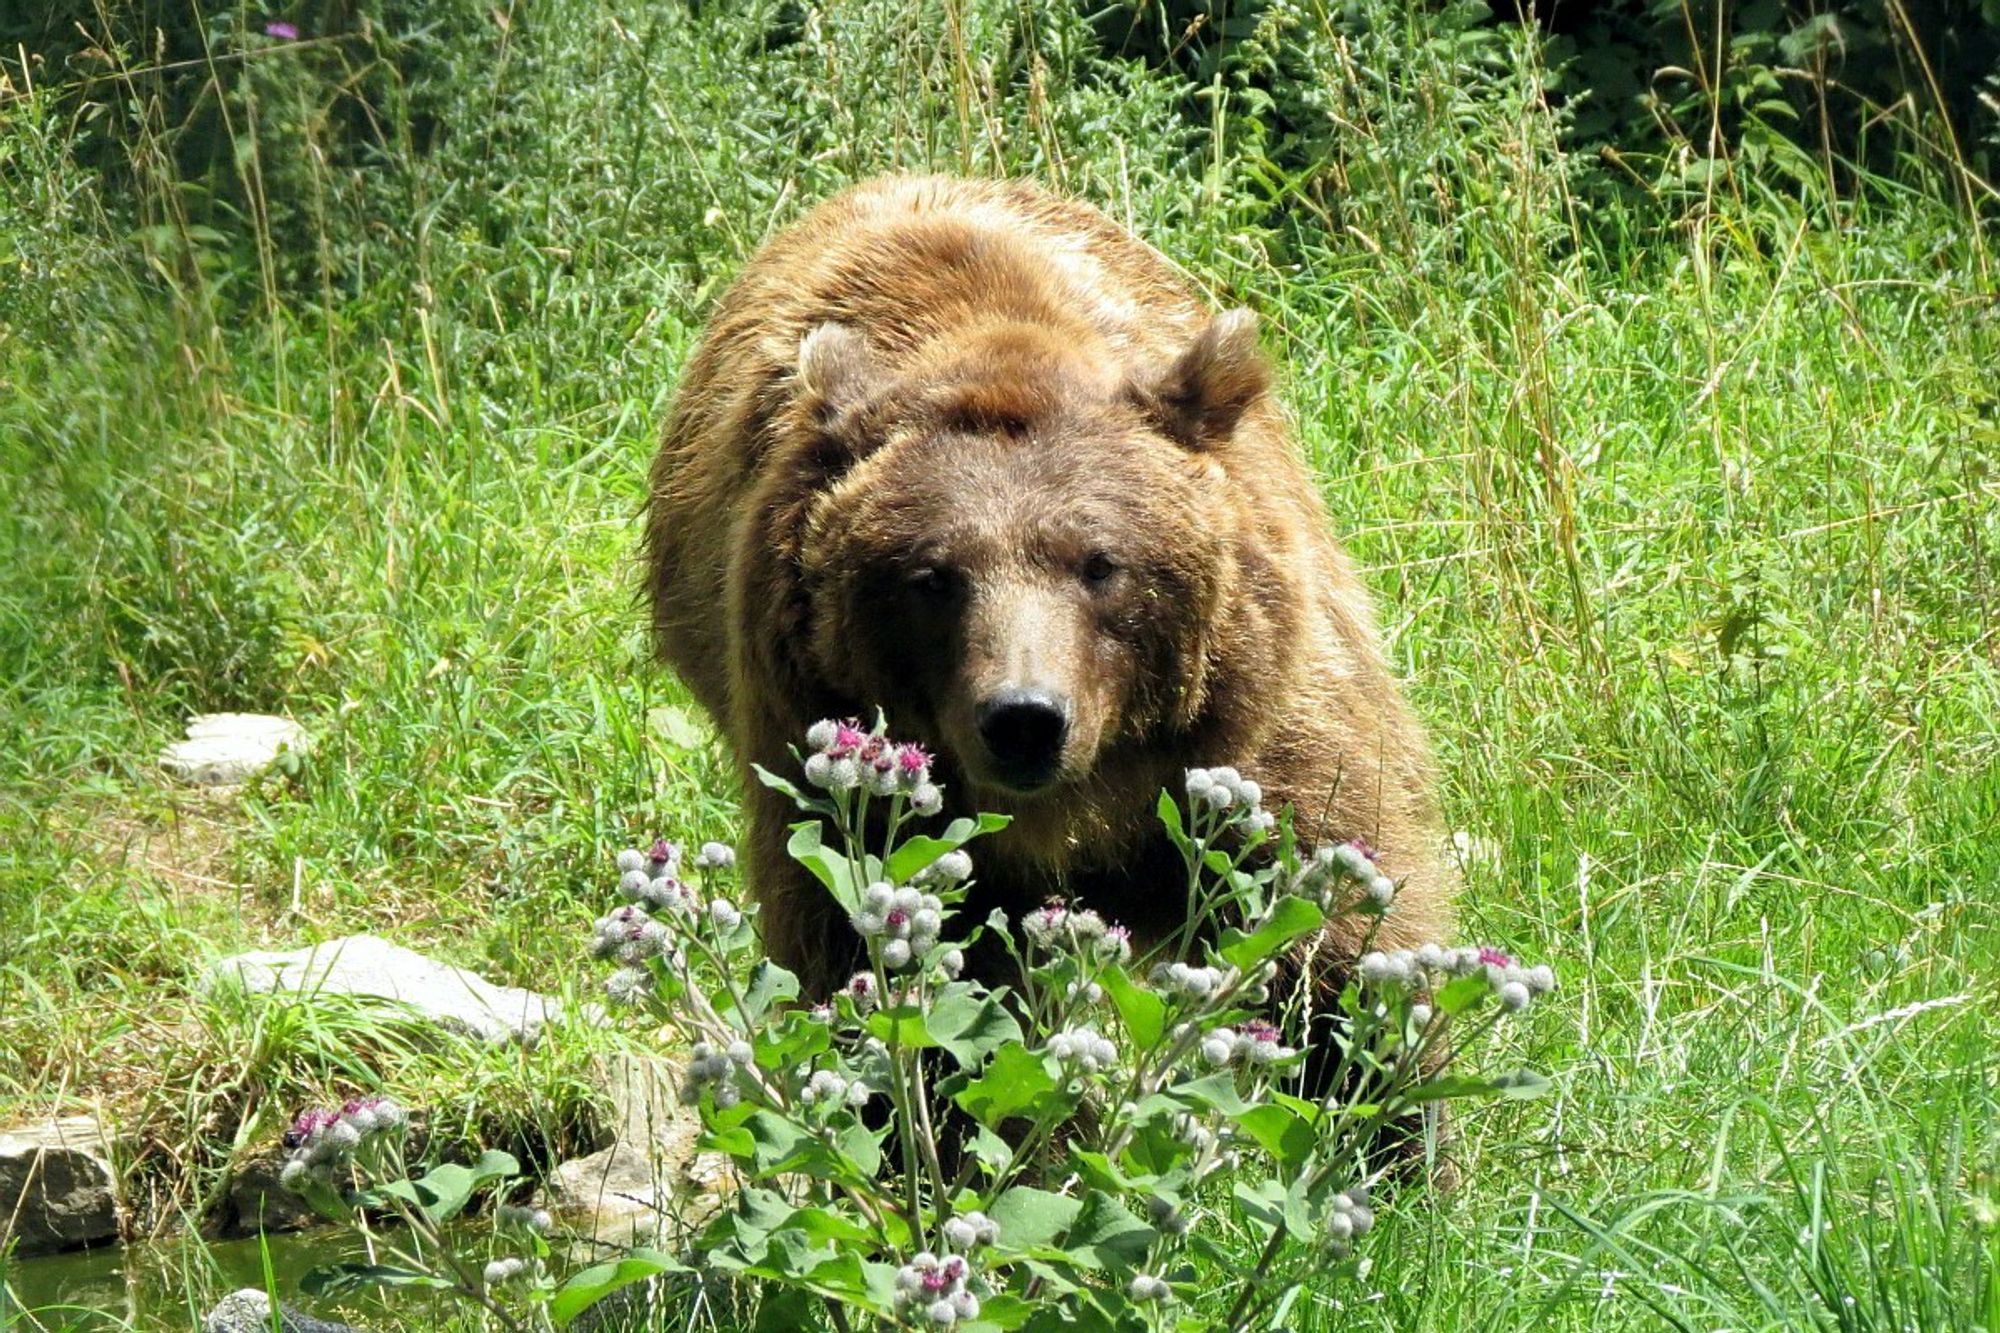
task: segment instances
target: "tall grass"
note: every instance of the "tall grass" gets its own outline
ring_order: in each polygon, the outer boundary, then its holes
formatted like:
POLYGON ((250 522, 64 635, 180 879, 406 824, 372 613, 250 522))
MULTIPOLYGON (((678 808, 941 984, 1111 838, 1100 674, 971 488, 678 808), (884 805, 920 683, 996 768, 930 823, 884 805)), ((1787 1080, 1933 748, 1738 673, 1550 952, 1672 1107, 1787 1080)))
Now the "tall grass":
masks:
POLYGON ((1900 170, 1872 175, 1776 133, 1719 159, 1690 137, 1657 154, 1576 155, 1533 34, 1397 5, 1277 5, 1204 82, 1108 48, 1080 10, 1046 2, 650 7, 620 0, 527 0, 495 8, 355 9, 378 26, 273 38, 249 9, 207 24, 169 61, 116 2, 88 8, 65 60, 0 52, 0 570, 0 1107, 105 1102, 153 1136, 133 1179, 194 1211, 220 1164, 301 1096, 375 1081, 458 1109, 469 1137, 514 1133, 544 1103, 576 1108, 588 1042, 566 1037, 544 1065, 478 1071, 332 1024, 302 1031, 196 997, 209 954, 369 928, 544 989, 570 979, 601 850, 657 828, 724 836, 735 826, 724 761, 681 689, 645 661, 632 564, 641 478, 681 357, 732 269, 773 229, 840 184, 886 168, 1030 173, 1094 200, 1172 255, 1211 293, 1260 307, 1333 516, 1381 599, 1395 659, 1439 741, 1453 826, 1471 833, 1465 928, 1558 961, 1566 989, 1521 1038, 1560 1095, 1464 1125, 1464 1188, 1391 1211, 1365 1299, 1330 1291, 1291 1315, 1297 1328, 2000 1328, 1995 1049, 2000 718, 2000 415, 1986 192, 1913 110, 1872 132, 1904 136, 1900 170), (148 758, 193 709, 290 711, 319 738, 309 761, 216 808, 163 788, 148 758))

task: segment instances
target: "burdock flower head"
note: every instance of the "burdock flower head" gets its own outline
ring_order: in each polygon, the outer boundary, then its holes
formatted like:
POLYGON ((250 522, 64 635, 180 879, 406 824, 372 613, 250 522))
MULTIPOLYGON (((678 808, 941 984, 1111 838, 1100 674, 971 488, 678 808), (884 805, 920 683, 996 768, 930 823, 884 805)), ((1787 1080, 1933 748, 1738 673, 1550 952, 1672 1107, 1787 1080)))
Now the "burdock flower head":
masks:
POLYGON ((1048 1040, 1047 1051, 1065 1066, 1088 1075, 1113 1068, 1117 1062, 1118 1052, 1116 1046, 1090 1026, 1075 1026, 1055 1033, 1048 1040))
POLYGON ((953 1254, 939 1257, 927 1251, 920 1253, 897 1271, 894 1281, 894 1302, 898 1311, 916 1316, 935 1326, 948 1328, 961 1321, 977 1318, 980 1307, 978 1299, 968 1288, 971 1268, 964 1256, 953 1254))
POLYGON ((1367 1201, 1368 1195, 1366 1189, 1360 1186, 1354 1186, 1335 1195, 1331 1203, 1325 1224, 1327 1247, 1337 1257, 1345 1256, 1351 1249, 1352 1242, 1367 1234, 1373 1227, 1374 1215, 1367 1201))
POLYGON ((366 1142, 382 1136, 398 1134, 408 1125, 407 1113, 392 1098, 378 1097, 346 1101, 339 1109, 311 1109, 298 1116, 284 1136, 283 1143, 292 1152, 281 1171, 280 1180, 287 1188, 300 1189, 309 1176, 324 1179, 366 1142))
POLYGON ((1246 831, 1255 834, 1267 833, 1275 826, 1276 816, 1261 808, 1263 792, 1259 783, 1243 776, 1234 767, 1223 766, 1214 768, 1191 768, 1185 774, 1185 788, 1193 807, 1229 812, 1229 822, 1240 822, 1246 831))
POLYGON ((939 898, 913 887, 897 888, 885 881, 870 885, 862 894, 861 908, 850 917, 851 924, 865 940, 879 941, 883 965, 895 971, 926 955, 937 944, 942 923, 943 904, 939 898))
POLYGON ((813 785, 838 793, 859 790, 882 797, 907 797, 918 814, 929 815, 942 808, 942 794, 932 779, 932 756, 921 744, 900 744, 865 730, 857 720, 824 719, 811 727, 805 736, 809 752, 804 763, 806 779, 813 785))

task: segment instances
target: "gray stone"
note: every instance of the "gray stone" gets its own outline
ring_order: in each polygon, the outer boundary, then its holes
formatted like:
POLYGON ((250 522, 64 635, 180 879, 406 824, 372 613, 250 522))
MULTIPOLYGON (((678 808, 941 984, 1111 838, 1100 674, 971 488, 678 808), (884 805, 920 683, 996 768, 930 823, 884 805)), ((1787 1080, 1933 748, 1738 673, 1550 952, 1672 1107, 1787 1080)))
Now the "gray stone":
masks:
POLYGON ((701 1130, 698 1114, 677 1099, 678 1069, 667 1061, 634 1055, 611 1056, 603 1068, 604 1087, 613 1105, 614 1142, 606 1149, 557 1165, 546 1180, 542 1202, 573 1231, 609 1246, 669 1245, 708 1218, 723 1202, 730 1177, 722 1155, 696 1149, 701 1130))
POLYGON ((74 1116, 0 1130, 0 1253, 10 1238, 18 1242, 21 1254, 45 1251, 115 1238, 119 1231, 116 1170, 113 1166, 109 1139, 101 1123, 92 1116, 74 1116))
POLYGON ((274 762, 283 750, 304 751, 308 739, 299 724, 284 717, 239 713, 197 715, 189 721, 186 739, 167 745, 160 757, 160 764, 177 777, 204 787, 244 783, 274 762))
MULTIPOLYGON (((203 1326, 204 1333, 271 1333, 273 1323, 270 1298, 264 1292, 246 1287, 226 1297, 208 1314, 203 1326)), ((362 1333, 359 1329, 347 1324, 313 1318, 280 1304, 276 1324, 283 1333, 362 1333)))
POLYGON ((536 1041, 544 1024, 561 1019, 561 1005, 554 999, 529 990, 495 985, 472 972, 446 964, 372 935, 355 935, 296 950, 245 953, 220 960, 211 967, 210 984, 236 982, 251 993, 344 996, 377 1001, 407 1017, 492 1043, 536 1041))

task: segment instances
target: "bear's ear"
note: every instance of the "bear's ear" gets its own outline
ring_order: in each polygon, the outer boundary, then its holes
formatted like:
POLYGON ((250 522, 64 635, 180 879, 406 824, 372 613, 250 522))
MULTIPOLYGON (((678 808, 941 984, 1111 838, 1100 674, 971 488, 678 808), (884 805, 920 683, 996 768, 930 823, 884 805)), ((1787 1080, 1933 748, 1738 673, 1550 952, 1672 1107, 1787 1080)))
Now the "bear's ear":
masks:
POLYGON ((1210 448, 1227 440, 1245 409, 1268 389, 1272 375, 1259 347, 1256 314, 1238 307, 1214 316, 1169 367, 1150 382, 1135 385, 1135 397, 1168 434, 1191 448, 1210 448))
POLYGON ((831 436, 841 437, 857 411, 870 398, 876 376, 876 365, 872 348, 863 334, 843 323, 821 323, 805 334, 800 343, 796 373, 798 400, 815 422, 831 436))

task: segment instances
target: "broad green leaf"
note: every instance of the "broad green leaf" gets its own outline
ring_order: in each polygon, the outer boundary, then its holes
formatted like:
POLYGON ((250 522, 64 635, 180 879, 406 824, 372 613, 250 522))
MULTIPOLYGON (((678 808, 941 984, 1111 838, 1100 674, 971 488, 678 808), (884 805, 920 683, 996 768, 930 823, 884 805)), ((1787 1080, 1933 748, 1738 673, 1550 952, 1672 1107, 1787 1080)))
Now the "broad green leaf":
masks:
POLYGON ((1310 1125, 1286 1107, 1268 1104, 1254 1107, 1230 1119, 1262 1146, 1287 1175, 1297 1171, 1311 1154, 1316 1144, 1316 1137, 1310 1125))
POLYGON ((1491 993, 1491 984, 1482 971, 1450 980, 1435 993, 1433 1003, 1438 1012, 1448 1015, 1456 1015, 1470 1009, 1491 993))
POLYGON ((550 1302, 549 1313, 558 1326, 566 1326, 580 1314, 622 1288, 659 1276, 693 1271, 678 1260, 657 1250, 637 1249, 617 1261, 592 1266, 577 1273, 556 1291, 550 1302))
POLYGON ((1047 1066, 1047 1057, 1016 1044, 1000 1048, 982 1075, 972 1081, 954 1097, 957 1104, 986 1128, 996 1130, 1010 1118, 1040 1119, 1047 1115, 1065 1112, 1076 1098, 1063 1092, 1047 1066))
POLYGON ((1024 1038, 1018 1022, 1003 1004, 1000 995, 964 981, 950 983, 934 998, 926 1024, 937 1044, 943 1046, 964 1070, 977 1070, 990 1054, 1010 1046, 1018 1046, 1024 1038))
POLYGON ((860 910, 852 863, 843 853, 824 844, 824 824, 816 819, 793 825, 787 848, 788 855, 804 867, 827 888, 842 908, 851 914, 860 910))
POLYGON ((1286 897, 1278 901, 1268 921, 1249 935, 1234 931, 1225 931, 1218 953, 1229 963, 1246 973, 1277 955, 1291 942, 1319 929, 1325 922, 1324 914, 1315 902, 1296 897, 1286 897))
POLYGON ((814 1317, 821 1302, 811 1293, 800 1288, 765 1286, 754 1323, 750 1326, 750 1333, 794 1333, 814 1326, 814 1317))
POLYGON ((756 963, 742 994, 741 1015, 753 1031, 774 1003, 796 999, 800 993, 799 982, 794 974, 767 958, 756 963))
POLYGON ((1167 1095, 1201 1109, 1211 1109, 1232 1117, 1243 1113, 1250 1108, 1237 1090, 1234 1075, 1224 1072, 1197 1079, 1181 1082, 1167 1089, 1167 1095))
POLYGON ((1157 1045, 1165 1029, 1166 1005, 1159 995, 1142 987, 1129 976, 1122 967, 1112 966, 1104 969, 1098 976, 1098 980, 1117 1011, 1135 1047, 1150 1048, 1157 1045))
POLYGON ((480 1186, 493 1180, 518 1176, 520 1168, 512 1154, 490 1149, 471 1168, 455 1163, 440 1164, 420 1179, 410 1183, 414 1200, 432 1221, 448 1221, 463 1211, 471 1196, 480 1186))
POLYGON ((997 1248, 1003 1251, 1019 1251, 1049 1244, 1074 1222, 1083 1204, 1078 1200, 1028 1186, 1017 1186, 1007 1190, 985 1210, 999 1228, 997 1248))
POLYGON ((953 821, 941 835, 915 835, 900 844, 886 863, 885 877, 895 883, 904 884, 946 854, 963 846, 977 837, 1004 829, 1011 821, 1011 817, 997 814, 981 814, 976 819, 962 817, 953 821))
POLYGON ((924 1010, 914 1004, 903 1004, 891 1008, 879 1009, 867 1015, 864 1025, 869 1033, 891 1046, 899 1045, 906 1049, 930 1049, 941 1044, 931 1033, 924 1010))
POLYGON ((1132 1214, 1110 1193, 1094 1190, 1086 1194, 1076 1220, 1063 1239, 1063 1246, 1076 1262, 1091 1268, 1128 1268, 1140 1264, 1157 1235, 1155 1229, 1132 1214))
POLYGON ((1136 1176, 1129 1174, 1105 1154, 1071 1147, 1070 1158, 1083 1181, 1094 1188, 1121 1193, 1149 1194, 1153 1192, 1158 1177, 1149 1172, 1141 1172, 1136 1176))

